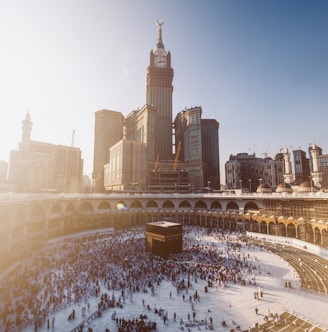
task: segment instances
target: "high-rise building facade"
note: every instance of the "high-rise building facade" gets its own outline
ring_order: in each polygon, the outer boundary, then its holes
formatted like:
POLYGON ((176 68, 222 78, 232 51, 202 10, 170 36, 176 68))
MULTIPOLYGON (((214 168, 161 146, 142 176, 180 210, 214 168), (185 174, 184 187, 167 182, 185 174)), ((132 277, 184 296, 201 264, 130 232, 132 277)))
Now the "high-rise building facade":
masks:
POLYGON ((214 119, 202 119, 202 108, 199 106, 184 110, 178 113, 174 121, 175 141, 179 154, 180 154, 183 168, 188 171, 191 184, 194 191, 210 186, 214 190, 220 189, 219 149, 219 133, 218 135, 219 123, 214 119))
POLYGON ((134 140, 138 142, 146 143, 147 150, 146 157, 147 163, 153 166, 156 158, 156 154, 155 150, 156 146, 156 129, 157 113, 154 107, 149 105, 145 105, 140 109, 136 111, 132 111, 126 118, 125 122, 126 132, 126 140, 134 140))
POLYGON ((320 188, 323 188, 324 190, 328 190, 328 154, 323 154, 318 157, 319 174, 320 173, 321 175, 320 188))
POLYGON ((309 160, 306 156, 306 152, 302 150, 293 150, 294 168, 294 184, 297 185, 301 184, 303 182, 309 181, 310 173, 310 169, 309 160))
POLYGON ((269 157, 263 159, 263 183, 267 184, 268 185, 274 190, 276 190, 277 186, 282 183, 283 183, 284 175, 284 160, 282 155, 281 154, 277 154, 274 159, 273 159, 269 157))
POLYGON ((81 157, 81 150, 72 146, 56 145, 48 143, 31 140, 32 122, 28 112, 22 126, 22 139, 19 145, 19 149, 11 151, 8 173, 8 181, 15 184, 17 191, 30 192, 70 192, 68 193, 81 192, 83 189, 83 161, 81 157))
POLYGON ((157 43, 155 48, 150 51, 150 63, 147 69, 147 71, 146 105, 153 105, 157 112, 156 133, 156 143, 155 154, 160 156, 160 160, 172 159, 172 103, 173 87, 172 83, 173 79, 173 70, 171 66, 171 53, 165 50, 162 37, 162 22, 157 22, 157 43))
POLYGON ((226 180, 226 189, 245 189, 249 191, 254 192, 260 184, 266 185, 273 189, 275 189, 279 184, 283 182, 284 168, 284 160, 282 154, 273 159, 269 157, 263 158, 256 157, 255 154, 250 155, 246 153, 240 153, 234 156, 232 154, 229 159, 225 164, 226 180))
POLYGON ((104 185, 104 166, 108 163, 109 159, 109 150, 111 146, 112 146, 122 139, 123 137, 124 116, 119 112, 108 110, 101 110, 96 112, 95 113, 94 147, 93 171, 92 176, 92 190, 95 192, 102 192, 105 190, 104 185))
POLYGON ((201 123, 202 107, 193 107, 195 108, 186 109, 178 113, 174 122, 175 136, 176 148, 177 146, 176 156, 178 155, 182 162, 182 167, 188 171, 191 184, 194 191, 203 187, 203 175, 202 132, 201 123))
POLYGON ((175 131, 175 139, 177 146, 181 141, 181 149, 180 154, 182 159, 185 163, 198 162, 202 162, 202 130, 201 125, 202 107, 193 107, 195 108, 186 109, 178 113, 175 119, 174 125, 175 131))
POLYGON ((263 169, 259 165, 259 160, 261 159, 256 157, 255 154, 240 153, 236 155, 230 155, 229 160, 225 164, 226 189, 237 189, 248 188, 251 192, 260 184, 263 177, 263 169))
POLYGON ((110 148, 108 160, 104 167, 104 187, 106 191, 119 190, 145 190, 147 182, 147 169, 154 167, 155 159, 155 137, 156 111, 152 106, 146 105, 140 109, 130 112, 124 121, 123 138, 110 148))
POLYGON ((219 124, 217 120, 213 119, 202 119, 201 122, 202 151, 203 171, 204 187, 210 186, 214 189, 221 189, 220 176, 220 169, 219 146, 219 124))

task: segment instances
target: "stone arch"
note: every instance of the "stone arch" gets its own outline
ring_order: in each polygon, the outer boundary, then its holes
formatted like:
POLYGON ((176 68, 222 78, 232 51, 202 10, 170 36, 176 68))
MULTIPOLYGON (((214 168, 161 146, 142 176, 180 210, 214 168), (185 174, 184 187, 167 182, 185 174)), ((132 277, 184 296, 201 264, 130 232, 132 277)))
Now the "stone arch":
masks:
POLYGON ((191 209, 191 205, 189 201, 185 200, 181 201, 179 205, 179 209, 191 209))
POLYGON ((196 210, 207 210, 207 206, 205 202, 201 200, 200 200, 196 202, 195 207, 196 210))
POLYGON ((81 212, 93 212, 93 208, 91 204, 92 203, 86 202, 84 202, 79 206, 78 211, 81 212))
POLYGON ((75 212, 75 208, 72 202, 68 204, 65 210, 67 214, 68 213, 73 213, 75 212))
POLYGON ((295 224, 291 223, 290 223, 288 224, 287 225, 287 237, 296 238, 296 229, 295 224))
POLYGON ((107 211, 109 212, 111 211, 111 207, 109 203, 110 202, 104 201, 102 201, 98 206, 98 210, 104 211, 107 212, 107 211))
POLYGON ((148 201, 146 204, 146 208, 156 208, 157 210, 158 206, 158 205, 156 201, 152 200, 148 201))
POLYGON ((314 240, 315 244, 320 245, 321 243, 321 233, 319 228, 317 227, 315 227, 314 232, 314 240))
POLYGON ((235 231, 237 228, 237 222, 235 218, 234 218, 230 220, 230 227, 228 227, 230 230, 235 231))
POLYGON ((62 209, 60 205, 59 204, 55 204, 55 206, 54 204, 50 211, 50 215, 52 219, 53 218, 60 217, 62 212, 62 209))
POLYGON ((213 212, 213 210, 218 211, 222 211, 222 207, 220 203, 220 202, 215 200, 215 201, 212 202, 210 208, 213 212))
POLYGON ((262 233, 267 234, 267 223, 265 221, 261 221, 259 227, 259 232, 262 233))
POLYGON ((303 241, 313 243, 314 241, 314 233, 312 228, 309 223, 302 221, 298 226, 298 238, 303 241))
POLYGON ((277 235, 282 236, 286 236, 286 227, 285 223, 281 222, 279 222, 276 224, 277 230, 277 235))
POLYGON ((227 204, 226 211, 231 212, 239 212, 239 208, 238 204, 234 201, 231 201, 227 204))
POLYGON ((133 209, 138 209, 142 208, 142 203, 141 205, 140 201, 135 200, 131 203, 130 208, 133 209))
POLYGON ((256 220, 252 219, 251 219, 249 223, 249 228, 251 232, 254 232, 259 233, 259 224, 256 220))
POLYGON ((259 208, 257 204, 255 202, 251 201, 249 202, 247 202, 244 208, 244 211, 245 213, 249 212, 250 213, 254 213, 259 212, 259 208))
POLYGON ((162 208, 165 209, 173 209, 175 208, 174 204, 171 200, 167 200, 163 203, 162 208))
POLYGON ((73 221, 74 226, 86 227, 94 218, 93 217, 94 210, 92 204, 89 202, 83 202, 78 208, 76 215, 76 219, 75 217, 73 221))

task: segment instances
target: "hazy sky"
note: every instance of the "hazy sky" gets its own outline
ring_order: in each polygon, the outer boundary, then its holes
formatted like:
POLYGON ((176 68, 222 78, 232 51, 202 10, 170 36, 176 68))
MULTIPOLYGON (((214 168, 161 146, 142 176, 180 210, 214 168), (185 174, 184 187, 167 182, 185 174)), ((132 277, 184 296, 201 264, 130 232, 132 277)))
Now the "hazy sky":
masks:
POLYGON ((0 160, 9 161, 9 151, 16 149, 21 139, 21 123, 29 109, 33 125, 31 139, 56 144, 71 145, 73 129, 75 132, 74 146, 81 148, 85 164, 84 173, 90 175, 93 167, 94 113, 103 108, 122 112, 125 116, 133 110, 144 105, 146 100, 146 70, 149 63, 149 51, 156 46, 157 31, 156 20, 164 20, 163 41, 166 49, 171 51, 174 71, 173 117, 186 107, 202 106, 204 118, 215 118, 219 122, 221 173, 224 177, 224 164, 231 154, 255 152, 260 158, 265 153, 273 157, 283 147, 307 150, 309 143, 315 142, 328 154, 328 1, 303 0, 167 0, 163 1, 149 0, 0 0, 0 109, 2 118, 0 128, 0 160))

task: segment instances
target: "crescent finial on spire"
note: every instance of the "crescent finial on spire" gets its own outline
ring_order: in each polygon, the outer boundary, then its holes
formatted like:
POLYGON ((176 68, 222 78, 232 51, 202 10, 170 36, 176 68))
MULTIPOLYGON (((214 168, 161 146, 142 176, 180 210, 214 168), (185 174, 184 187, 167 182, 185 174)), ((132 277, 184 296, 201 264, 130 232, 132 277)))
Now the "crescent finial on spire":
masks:
POLYGON ((162 21, 157 20, 156 22, 157 26, 162 27, 162 25, 165 23, 162 21))
POLYGON ((157 48, 161 48, 164 49, 164 47, 162 39, 162 27, 164 23, 163 21, 158 21, 157 19, 156 24, 158 28, 157 33, 157 48))

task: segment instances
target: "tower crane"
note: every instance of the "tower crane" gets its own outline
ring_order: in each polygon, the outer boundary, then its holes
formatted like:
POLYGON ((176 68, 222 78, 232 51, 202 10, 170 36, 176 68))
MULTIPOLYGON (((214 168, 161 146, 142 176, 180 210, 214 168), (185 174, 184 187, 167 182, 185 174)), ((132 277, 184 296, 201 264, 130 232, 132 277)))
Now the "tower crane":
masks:
POLYGON ((178 162, 181 149, 181 141, 179 141, 177 149, 175 158, 173 166, 173 170, 176 171, 177 167, 177 164, 178 162))

